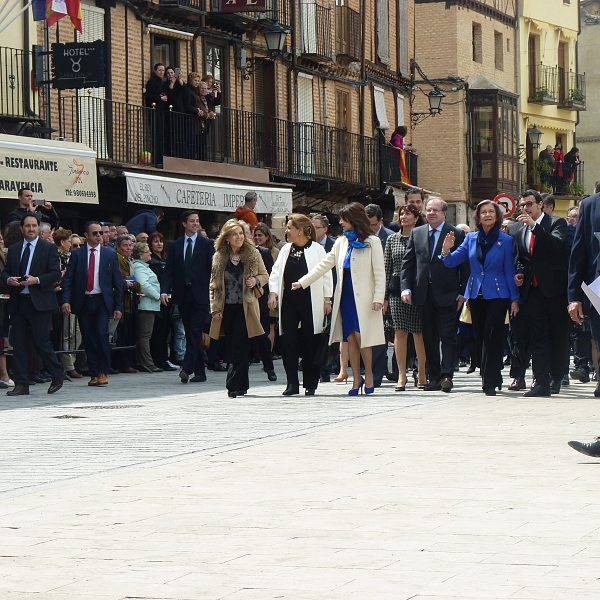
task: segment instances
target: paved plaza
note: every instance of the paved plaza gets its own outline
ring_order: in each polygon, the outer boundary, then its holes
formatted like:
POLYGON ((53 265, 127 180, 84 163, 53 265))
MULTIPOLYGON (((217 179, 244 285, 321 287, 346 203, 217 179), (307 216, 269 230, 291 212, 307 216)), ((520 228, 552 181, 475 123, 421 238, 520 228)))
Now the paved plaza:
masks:
POLYGON ((388 381, 371 396, 347 397, 347 384, 322 384, 318 396, 285 398, 282 361, 276 361, 280 381, 270 384, 258 364, 251 367, 252 388, 245 398, 228 399, 223 374, 208 373, 209 383, 181 385, 176 373, 116 375, 105 389, 88 389, 86 379, 69 383, 55 396, 46 395, 46 386, 32 386, 30 397, 0 397, 0 599, 81 600, 406 600, 480 599, 563 600, 600 599, 600 462, 572 451, 565 442, 600 435, 600 401, 593 398, 594 384, 573 384, 557 397, 527 399, 505 391, 494 397, 482 396, 477 376, 458 373, 452 394, 420 392, 411 387, 399 394, 388 381))

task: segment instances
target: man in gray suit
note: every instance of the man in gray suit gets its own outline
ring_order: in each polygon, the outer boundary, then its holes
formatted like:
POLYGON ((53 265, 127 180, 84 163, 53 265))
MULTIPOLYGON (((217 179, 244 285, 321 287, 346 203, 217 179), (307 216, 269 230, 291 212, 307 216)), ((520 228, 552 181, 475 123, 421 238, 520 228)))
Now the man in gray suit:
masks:
MULTIPOLYGON (((372 233, 380 238, 383 251, 385 251, 386 242, 388 237, 395 232, 383 226, 383 214, 380 206, 375 204, 370 204, 364 207, 366 214, 371 224, 372 233)), ((372 351, 373 353, 372 364, 375 387, 380 387, 384 376, 388 373, 387 350, 387 343, 379 346, 374 346, 372 351)))
POLYGON ((452 379, 458 360, 457 313, 462 307, 464 300, 464 289, 470 273, 468 261, 455 268, 446 268, 441 259, 441 251, 445 236, 452 231, 455 237, 454 251, 463 241, 465 236, 464 232, 446 223, 447 205, 440 197, 433 197, 428 201, 426 211, 428 224, 413 229, 409 238, 401 269, 401 297, 404 302, 416 305, 421 321, 427 360, 428 383, 424 390, 449 392, 453 386, 452 379), (440 359, 440 341, 442 352, 440 359))

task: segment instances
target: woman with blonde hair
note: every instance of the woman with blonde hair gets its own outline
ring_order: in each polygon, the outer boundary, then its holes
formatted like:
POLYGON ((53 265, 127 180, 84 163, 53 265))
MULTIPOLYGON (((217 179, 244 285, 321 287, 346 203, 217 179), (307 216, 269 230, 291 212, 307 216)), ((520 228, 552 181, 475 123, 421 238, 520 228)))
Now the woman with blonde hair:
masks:
POLYGON ((352 202, 342 207, 339 212, 340 220, 344 235, 337 239, 331 251, 313 269, 290 286, 294 290, 311 287, 322 277, 330 274, 332 267, 337 269, 337 283, 335 291, 335 310, 332 317, 330 343, 348 341, 350 361, 353 373, 353 388, 347 393, 352 396, 358 395, 364 384, 366 394, 374 394, 374 383, 372 367, 372 347, 385 344, 382 310, 385 294, 385 273, 383 252, 380 239, 372 234, 371 226, 363 207, 360 203, 352 202), (365 379, 360 376, 360 364, 361 354, 365 368, 365 379))
POLYGON ((260 322, 258 297, 262 295, 264 287, 268 281, 268 275, 260 254, 252 242, 245 236, 243 222, 236 219, 230 219, 224 224, 216 241, 210 283, 210 297, 212 320, 210 331, 210 338, 217 340, 224 334, 230 362, 225 384, 230 398, 246 394, 249 387, 248 371, 251 347, 250 338, 265 334, 260 322))
POLYGON ((325 315, 331 312, 331 297, 333 289, 333 280, 330 272, 308 290, 293 291, 292 284, 318 265, 326 256, 325 250, 316 240, 316 231, 312 222, 306 215, 294 214, 289 216, 286 228, 287 244, 282 247, 269 279, 269 308, 274 311, 279 305, 279 331, 282 337, 282 356, 288 385, 282 395, 288 396, 299 394, 298 357, 303 357, 303 385, 307 396, 314 395, 319 382, 320 368, 313 362, 320 340, 325 315))

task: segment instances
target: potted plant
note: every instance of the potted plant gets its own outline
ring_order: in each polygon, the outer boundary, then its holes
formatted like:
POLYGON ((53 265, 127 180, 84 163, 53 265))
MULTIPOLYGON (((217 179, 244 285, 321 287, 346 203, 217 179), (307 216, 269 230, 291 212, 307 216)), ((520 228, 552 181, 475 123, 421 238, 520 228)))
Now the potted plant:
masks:
POLYGON ((570 196, 574 196, 579 197, 583 196, 585 194, 585 190, 583 186, 577 182, 574 181, 569 183, 565 187, 565 193, 570 196))
POLYGON ((533 97, 531 100, 534 102, 543 102, 546 100, 552 100, 552 97, 549 91, 546 87, 540 87, 542 88, 537 88, 533 97))

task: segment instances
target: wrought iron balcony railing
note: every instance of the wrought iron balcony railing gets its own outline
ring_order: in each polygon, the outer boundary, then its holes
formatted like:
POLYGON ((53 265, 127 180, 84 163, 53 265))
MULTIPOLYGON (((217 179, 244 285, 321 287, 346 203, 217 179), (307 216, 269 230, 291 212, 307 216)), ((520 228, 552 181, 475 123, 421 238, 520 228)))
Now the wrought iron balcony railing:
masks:
POLYGON ((174 13, 179 14, 183 16, 193 14, 206 14, 207 10, 207 4, 206 0, 160 0, 160 6, 163 10, 174 13))
POLYGON ((536 65, 530 65, 529 70, 529 95, 528 102, 547 105, 548 104, 558 104, 558 99, 557 93, 558 91, 558 69, 555 67, 551 67, 541 64, 536 65))
POLYGON ((18 120, 38 120, 39 102, 38 92, 32 88, 32 79, 31 70, 32 60, 31 51, 4 47, 0 47, 0 118, 8 118, 18 120))
POLYGON ((361 56, 361 21, 359 13, 351 9, 347 6, 335 6, 335 21, 336 56, 346 58, 353 62, 360 61, 361 56))
POLYGON ((332 34, 331 9, 320 5, 315 2, 301 2, 300 7, 301 47, 301 53, 306 56, 318 61, 330 61, 332 58, 332 34))
POLYGON ((560 79, 561 89, 563 93, 559 95, 559 107, 572 110, 582 111, 586 110, 586 97, 585 74, 581 74, 571 72, 567 73, 563 73, 560 79))

